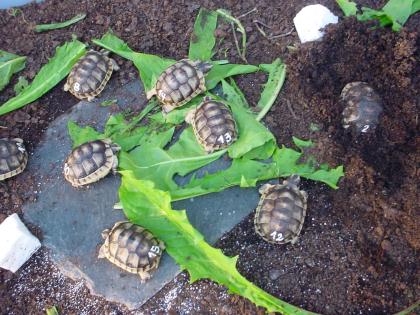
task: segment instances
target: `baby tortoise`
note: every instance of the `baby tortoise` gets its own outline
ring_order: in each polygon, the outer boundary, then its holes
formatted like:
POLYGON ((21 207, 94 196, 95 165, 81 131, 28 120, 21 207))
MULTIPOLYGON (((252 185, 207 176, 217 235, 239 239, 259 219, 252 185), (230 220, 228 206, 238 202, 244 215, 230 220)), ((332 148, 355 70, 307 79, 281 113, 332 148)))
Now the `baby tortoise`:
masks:
POLYGON ((68 91, 81 100, 86 99, 91 102, 96 96, 100 94, 109 80, 114 69, 115 71, 120 69, 114 60, 108 57, 109 52, 104 50, 99 51, 90 50, 74 65, 70 73, 64 86, 64 90, 68 91))
POLYGON ((188 112, 185 119, 187 123, 192 124, 195 136, 200 143, 208 153, 225 148, 232 144, 237 138, 236 123, 228 106, 221 102, 215 101, 209 97, 205 97, 202 103, 195 109, 188 112))
POLYGON ((151 272, 158 268, 162 253, 165 248, 164 243, 153 236, 150 232, 139 226, 126 221, 120 221, 115 224, 111 231, 107 229, 102 232, 102 236, 105 240, 104 245, 100 248, 98 258, 106 258, 112 263, 128 272, 139 274, 142 283, 151 278, 151 272))
POLYGON ((292 175, 280 185, 274 185, 266 184, 261 187, 260 192, 262 195, 256 213, 254 221, 256 232, 265 240, 270 243, 279 244, 284 244, 290 242, 294 244, 297 240, 302 228, 306 214, 307 204, 307 192, 299 190, 298 186, 301 178, 297 175, 292 175))
POLYGON ((95 182, 104 177, 112 170, 115 174, 118 163, 118 159, 116 154, 121 148, 117 144, 113 144, 110 139, 105 139, 103 140, 96 140, 85 143, 75 148, 70 154, 66 160, 64 166, 64 175, 67 181, 68 181, 75 187, 77 187, 95 182))
POLYGON ((213 67, 210 63, 199 61, 194 61, 187 59, 183 59, 166 69, 159 77, 154 88, 147 93, 147 99, 150 99, 153 95, 157 95, 158 100, 163 104, 162 108, 165 113, 171 112, 174 108, 182 106, 199 94, 206 91, 205 80, 204 75, 213 67))
POLYGON ((2 138, 0 141, 0 181, 12 177, 21 173, 25 168, 27 164, 28 158, 28 154, 23 144, 23 140, 19 138, 7 139, 9 138, 2 138))
POLYGON ((342 114, 343 116, 343 127, 347 129, 349 127, 358 134, 367 132, 375 129, 379 121, 379 117, 383 109, 382 106, 382 102, 380 97, 366 82, 354 82, 346 84, 341 93, 341 100, 346 104, 342 114))

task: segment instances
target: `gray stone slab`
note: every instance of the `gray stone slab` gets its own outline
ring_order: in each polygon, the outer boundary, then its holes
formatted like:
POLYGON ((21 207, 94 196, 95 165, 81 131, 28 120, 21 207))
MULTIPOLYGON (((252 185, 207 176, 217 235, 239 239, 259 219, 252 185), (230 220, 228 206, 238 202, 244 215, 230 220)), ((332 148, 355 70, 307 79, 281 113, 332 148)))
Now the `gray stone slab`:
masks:
MULTIPOLYGON (((140 283, 138 276, 124 272, 104 259, 97 259, 98 249, 102 242, 101 231, 112 226, 116 221, 124 219, 123 212, 113 210, 113 205, 118 201, 117 192, 120 182, 119 176, 110 176, 83 189, 74 189, 64 178, 62 174, 63 162, 71 149, 71 144, 67 129, 67 120, 73 120, 82 125, 94 125, 100 130, 109 116, 109 108, 99 106, 100 102, 107 99, 118 99, 119 106, 123 109, 133 103, 141 103, 145 100, 140 83, 134 82, 119 89, 107 88, 105 95, 94 103, 79 102, 72 110, 51 123, 42 141, 30 159, 28 168, 35 173, 39 182, 36 202, 24 205, 25 219, 38 225, 44 233, 43 245, 51 249, 52 258, 64 273, 74 279, 84 279, 93 294, 102 295, 108 300, 122 303, 133 309, 139 307, 179 273, 179 269, 171 257, 164 253, 160 267, 151 280, 144 284, 140 283)), ((251 212, 257 204, 259 197, 257 189, 246 189, 232 188, 219 193, 177 202, 173 204, 174 209, 186 209, 191 222, 204 236, 208 242, 213 243, 251 212)), ((229 166, 228 162, 221 159, 206 167, 209 172, 229 166)))

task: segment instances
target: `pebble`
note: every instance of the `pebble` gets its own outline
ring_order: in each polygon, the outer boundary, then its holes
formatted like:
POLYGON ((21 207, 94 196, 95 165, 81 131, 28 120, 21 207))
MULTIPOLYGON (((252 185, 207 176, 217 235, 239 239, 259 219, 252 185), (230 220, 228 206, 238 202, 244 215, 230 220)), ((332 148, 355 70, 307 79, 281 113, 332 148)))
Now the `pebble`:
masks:
POLYGON ((311 268, 315 266, 315 261, 311 258, 306 258, 304 261, 307 266, 311 268))
POLYGON ((280 277, 281 273, 281 271, 277 269, 271 269, 269 272, 269 278, 274 281, 275 280, 276 280, 280 277))

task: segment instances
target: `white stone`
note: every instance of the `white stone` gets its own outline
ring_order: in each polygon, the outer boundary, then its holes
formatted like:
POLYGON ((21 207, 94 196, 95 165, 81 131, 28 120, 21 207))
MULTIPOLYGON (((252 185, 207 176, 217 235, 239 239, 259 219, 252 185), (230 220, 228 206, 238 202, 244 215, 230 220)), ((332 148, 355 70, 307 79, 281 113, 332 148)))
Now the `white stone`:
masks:
POLYGON ((330 23, 334 24, 338 22, 338 17, 333 14, 328 8, 319 4, 314 5, 310 5, 303 8, 298 12, 293 21, 301 43, 317 40, 322 38, 323 34, 320 30, 330 23))
POLYGON ((17 214, 12 214, 3 221, 0 225, 0 267, 15 272, 41 247, 40 241, 34 236, 31 233, 22 222, 17 214))

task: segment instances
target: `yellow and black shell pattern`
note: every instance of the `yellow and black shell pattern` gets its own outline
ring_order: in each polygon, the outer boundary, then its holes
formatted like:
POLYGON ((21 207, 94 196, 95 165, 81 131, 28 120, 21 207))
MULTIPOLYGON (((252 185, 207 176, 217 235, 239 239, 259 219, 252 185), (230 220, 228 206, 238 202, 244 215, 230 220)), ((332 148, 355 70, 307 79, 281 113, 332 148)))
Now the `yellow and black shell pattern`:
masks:
POLYGON ((25 168, 27 164, 28 158, 28 154, 23 144, 23 140, 19 138, 11 138, 13 139, 6 138, 2 138, 0 141, 0 181, 17 175, 21 173, 25 168))
POLYGON ((108 52, 104 51, 99 51, 90 50, 74 65, 70 73, 64 86, 64 91, 69 91, 76 97, 82 100, 86 99, 91 102, 96 96, 100 94, 111 77, 113 70, 118 70, 118 66, 116 65, 115 61, 107 56, 108 52))
POLYGON ((98 258, 106 258, 112 263, 126 271, 131 273, 135 273, 139 275, 142 282, 146 281, 151 278, 151 273, 158 268, 162 253, 165 248, 164 243, 156 238, 148 231, 142 227, 127 221, 121 221, 116 223, 112 229, 103 231, 102 236, 105 240, 104 244, 100 247, 98 258))
POLYGON ((111 139, 104 139, 102 140, 97 140, 88 142, 81 145, 72 150, 72 151, 67 158, 64 165, 64 175, 67 181, 68 181, 75 187, 86 185, 95 182, 104 177, 112 170, 115 174, 118 163, 117 153, 120 149, 119 145, 112 143, 111 139))
POLYGON ((197 108, 190 111, 186 117, 186 122, 192 124, 194 133, 199 142, 208 153, 228 147, 237 140, 238 135, 235 120, 228 106, 221 102, 213 100, 209 97, 205 97, 202 103, 197 108))
POLYGON ((205 74, 210 70, 212 66, 210 63, 199 61, 194 61, 187 59, 183 59, 167 68, 159 77, 153 89, 147 93, 147 98, 149 99, 154 95, 156 95, 159 101, 163 106, 163 110, 166 114, 175 108, 183 105, 202 92, 206 91, 205 80, 205 74))
POLYGON ((256 232, 267 242, 277 244, 284 244, 290 242, 295 244, 301 231, 305 219, 307 206, 307 192, 299 190, 298 186, 300 179, 298 175, 292 175, 280 185, 274 185, 266 184, 261 187, 260 192, 262 195, 255 214, 254 223, 256 232))

